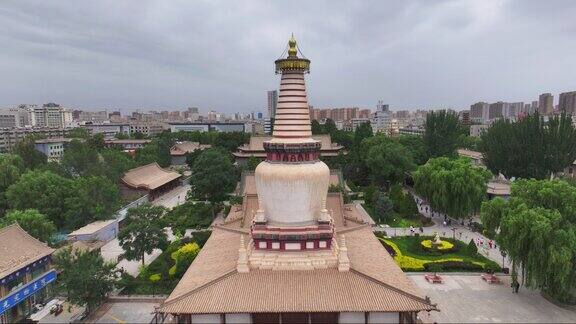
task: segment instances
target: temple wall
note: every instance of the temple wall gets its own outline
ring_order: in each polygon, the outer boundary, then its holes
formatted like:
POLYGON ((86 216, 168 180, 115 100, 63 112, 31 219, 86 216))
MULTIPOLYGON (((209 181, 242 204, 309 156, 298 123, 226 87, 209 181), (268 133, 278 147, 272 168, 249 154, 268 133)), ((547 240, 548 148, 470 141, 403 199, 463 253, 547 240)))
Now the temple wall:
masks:
POLYGON ((357 323, 365 323, 365 313, 363 312, 341 312, 339 315, 339 323, 348 323, 352 324, 357 323))
POLYGON ((219 314, 195 314, 191 315, 191 323, 201 323, 206 324, 217 323, 217 324, 221 323, 221 315, 219 314))
POLYGON ((400 319, 399 313, 389 312, 370 312, 368 316, 368 323, 398 323, 400 319))
POLYGON ((252 322, 250 313, 237 313, 233 314, 225 314, 225 319, 226 323, 239 323, 237 324, 246 323, 250 323, 252 322))

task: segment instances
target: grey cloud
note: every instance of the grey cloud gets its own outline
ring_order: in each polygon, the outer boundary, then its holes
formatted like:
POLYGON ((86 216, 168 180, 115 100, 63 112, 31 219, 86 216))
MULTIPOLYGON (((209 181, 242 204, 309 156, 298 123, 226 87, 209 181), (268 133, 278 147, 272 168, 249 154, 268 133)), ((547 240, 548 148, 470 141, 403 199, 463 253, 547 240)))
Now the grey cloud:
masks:
POLYGON ((273 71, 273 62, 281 53, 291 32, 295 33, 304 54, 313 61, 309 80, 310 103, 317 107, 354 105, 371 108, 378 99, 383 99, 395 108, 444 107, 464 108, 477 100, 534 100, 539 93, 574 90, 573 73, 576 69, 576 45, 574 41, 576 5, 575 1, 511 1, 489 0, 467 1, 248 1, 241 2, 221 1, 20 1, 0 2, 0 106, 55 101, 71 107, 96 108, 180 108, 197 105, 204 110, 215 109, 226 112, 264 110, 266 90, 277 88, 279 81, 273 71))

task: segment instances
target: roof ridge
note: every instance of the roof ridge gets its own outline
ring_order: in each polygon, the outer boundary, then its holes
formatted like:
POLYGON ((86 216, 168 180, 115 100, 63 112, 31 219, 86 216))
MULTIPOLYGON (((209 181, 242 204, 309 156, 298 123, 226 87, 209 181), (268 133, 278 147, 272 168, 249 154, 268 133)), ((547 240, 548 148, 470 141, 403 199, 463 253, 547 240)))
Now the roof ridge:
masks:
POLYGON ((369 224, 360 224, 353 227, 345 227, 338 229, 336 229, 336 234, 342 234, 347 233, 361 229, 365 227, 369 227, 369 224))
POLYGON ((218 224, 217 224, 213 226, 215 228, 222 229, 222 230, 234 233, 241 234, 249 234, 249 231, 247 230, 243 230, 239 229, 231 228, 218 224))
POLYGON ((431 306, 436 310, 437 310, 437 304, 433 304, 427 299, 413 294, 404 290, 400 289, 382 281, 375 278, 363 272, 356 269, 355 270, 353 266, 352 265, 349 271, 350 271, 359 275, 367 279, 386 287, 405 296, 415 300, 431 306))
POLYGON ((196 292, 205 288, 211 285, 221 281, 233 275, 238 273, 235 267, 233 269, 225 273, 224 274, 209 281, 204 284, 197 287, 169 301, 166 301, 159 306, 158 308, 160 309, 166 306, 168 306, 189 296, 196 292))

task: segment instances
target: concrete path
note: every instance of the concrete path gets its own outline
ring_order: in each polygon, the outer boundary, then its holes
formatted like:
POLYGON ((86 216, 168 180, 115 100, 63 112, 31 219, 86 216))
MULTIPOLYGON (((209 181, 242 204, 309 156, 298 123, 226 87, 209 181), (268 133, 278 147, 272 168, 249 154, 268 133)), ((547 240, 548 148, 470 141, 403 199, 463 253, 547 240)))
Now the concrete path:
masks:
POLYGON ((190 184, 184 184, 186 185, 176 187, 170 191, 152 201, 152 205, 163 206, 170 209, 179 205, 185 202, 187 194, 190 189, 190 184))

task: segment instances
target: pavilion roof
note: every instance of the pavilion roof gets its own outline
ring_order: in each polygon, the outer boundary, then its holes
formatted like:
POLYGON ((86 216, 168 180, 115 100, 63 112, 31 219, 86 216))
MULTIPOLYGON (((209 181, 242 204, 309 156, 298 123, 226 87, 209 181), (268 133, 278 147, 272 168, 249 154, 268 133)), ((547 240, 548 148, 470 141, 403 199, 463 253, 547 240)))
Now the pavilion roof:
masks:
POLYGON ((153 190, 162 186, 165 184, 181 177, 179 173, 163 169, 156 162, 132 169, 126 172, 122 178, 122 181, 127 185, 134 188, 140 188, 148 190, 153 190))
POLYGON ((44 243, 33 237, 16 223, 0 229, 0 279, 40 259, 53 253, 54 249, 50 248, 44 243))

